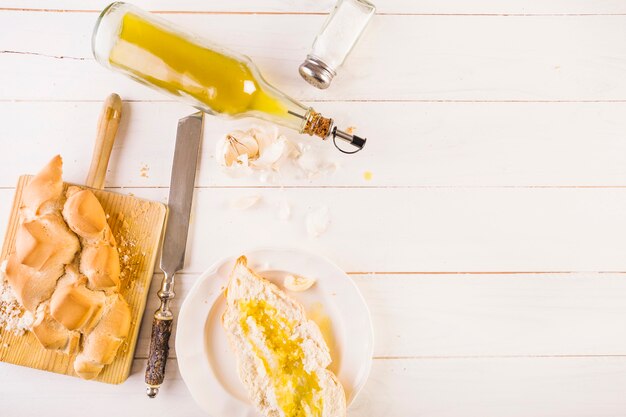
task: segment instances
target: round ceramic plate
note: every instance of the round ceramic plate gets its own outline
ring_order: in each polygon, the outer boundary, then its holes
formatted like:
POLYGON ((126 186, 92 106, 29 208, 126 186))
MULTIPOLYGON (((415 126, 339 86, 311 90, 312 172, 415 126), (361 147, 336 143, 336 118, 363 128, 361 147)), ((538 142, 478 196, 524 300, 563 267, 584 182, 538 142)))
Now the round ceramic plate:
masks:
MULTIPOLYGON (((248 266, 283 289, 283 278, 287 273, 316 279, 315 285, 305 292, 287 292, 304 305, 308 317, 319 324, 330 349, 333 362, 329 368, 335 372, 345 389, 349 405, 364 385, 370 371, 373 351, 373 332, 368 308, 361 294, 351 278, 335 265, 322 257, 295 250, 266 249, 247 252, 248 266)), ((225 331, 220 323, 225 307, 224 291, 236 257, 218 263, 200 276, 182 305, 177 324, 176 349, 181 375, 196 402, 212 417, 259 417, 236 373, 236 359, 228 345, 225 331)))

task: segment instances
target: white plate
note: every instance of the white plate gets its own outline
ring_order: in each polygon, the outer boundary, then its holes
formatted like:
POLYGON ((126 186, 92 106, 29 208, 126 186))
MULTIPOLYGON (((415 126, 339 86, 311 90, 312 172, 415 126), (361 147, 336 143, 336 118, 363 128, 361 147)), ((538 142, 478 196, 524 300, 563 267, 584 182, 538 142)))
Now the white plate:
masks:
MULTIPOLYGON (((345 389, 349 405, 366 382, 371 366, 373 350, 373 332, 368 308, 361 294, 351 278, 335 265, 322 257, 295 250, 269 249, 247 252, 248 266, 283 289, 282 279, 288 273, 317 279, 316 284, 305 292, 288 293, 303 304, 310 318, 322 323, 323 332, 331 350, 333 362, 329 368, 335 372, 345 389)), ((181 375, 196 402, 212 417, 258 417, 259 415, 248 399, 245 388, 236 374, 236 360, 228 345, 225 332, 221 325, 221 319, 225 306, 223 292, 236 257, 232 257, 216 264, 200 276, 182 305, 177 324, 176 349, 181 375)))

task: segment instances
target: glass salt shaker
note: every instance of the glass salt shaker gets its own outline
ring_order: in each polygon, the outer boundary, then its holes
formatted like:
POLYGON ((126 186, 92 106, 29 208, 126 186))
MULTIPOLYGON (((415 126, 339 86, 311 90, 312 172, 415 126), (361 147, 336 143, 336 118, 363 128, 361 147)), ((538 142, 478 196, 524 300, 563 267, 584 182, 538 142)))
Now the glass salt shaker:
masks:
POLYGON ((311 51, 304 62, 299 68, 300 75, 312 85, 320 89, 328 88, 338 69, 344 62, 363 32, 376 10, 373 4, 365 0, 339 0, 314 42, 311 51))

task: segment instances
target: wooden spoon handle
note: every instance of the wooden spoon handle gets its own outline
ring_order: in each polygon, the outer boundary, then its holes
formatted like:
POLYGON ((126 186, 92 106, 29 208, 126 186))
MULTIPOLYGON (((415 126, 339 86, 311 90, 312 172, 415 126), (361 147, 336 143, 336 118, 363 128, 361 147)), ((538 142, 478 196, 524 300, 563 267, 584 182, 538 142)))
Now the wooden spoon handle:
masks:
POLYGON ((92 156, 92 159, 85 185, 91 188, 102 189, 104 184, 109 160, 116 134, 120 123, 122 107, 122 101, 118 94, 113 93, 106 98, 99 119, 96 140, 92 156))

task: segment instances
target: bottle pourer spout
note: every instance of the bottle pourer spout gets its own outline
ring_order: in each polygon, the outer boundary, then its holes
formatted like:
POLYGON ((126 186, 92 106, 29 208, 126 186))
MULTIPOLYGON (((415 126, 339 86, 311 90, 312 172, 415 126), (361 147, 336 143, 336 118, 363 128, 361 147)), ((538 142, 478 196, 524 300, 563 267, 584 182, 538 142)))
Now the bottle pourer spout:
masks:
MULTIPOLYGON (((346 154, 354 154, 362 150, 366 142, 366 139, 337 129, 332 118, 328 118, 323 116, 312 109, 308 109, 306 115, 301 117, 304 121, 301 132, 300 133, 308 134, 312 136, 317 136, 325 140, 332 136, 335 147, 340 151, 346 154), (352 145, 356 149, 350 150, 345 150, 338 146, 337 139, 338 138, 352 145)), ((297 116, 296 112, 292 114, 297 116)))
POLYGON ((353 154, 358 152, 362 150, 365 145, 367 139, 354 135, 348 133, 338 129, 335 126, 332 131, 333 141, 336 148, 340 151, 347 154, 353 154), (336 140, 338 138, 350 144, 356 148, 351 151, 347 151, 338 146, 336 140))

